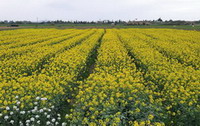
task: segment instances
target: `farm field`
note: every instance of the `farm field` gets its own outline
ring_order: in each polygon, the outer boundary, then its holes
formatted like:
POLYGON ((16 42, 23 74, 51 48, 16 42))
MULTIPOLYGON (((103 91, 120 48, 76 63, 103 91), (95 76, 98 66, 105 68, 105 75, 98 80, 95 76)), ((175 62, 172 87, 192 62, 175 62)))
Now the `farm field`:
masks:
POLYGON ((150 28, 157 29, 157 28, 159 29, 163 28, 168 29, 176 29, 189 30, 193 30, 200 31, 200 25, 198 24, 193 27, 194 26, 188 25, 164 25, 160 24, 150 25, 132 25, 118 24, 114 26, 113 26, 109 24, 57 24, 53 25, 49 24, 20 24, 19 27, 9 27, 9 25, 7 24, 0 24, 0 31, 3 30, 23 29, 46 29, 50 28, 61 29, 71 29, 69 28, 76 29, 81 29, 96 28, 100 29, 119 28, 125 28, 123 29, 130 28, 142 28, 146 29, 150 28))
POLYGON ((26 29, 10 30, 0 31, 0 126, 34 126, 75 125, 106 126, 108 125, 117 126, 200 126, 200 31, 192 31, 169 29, 129 29, 26 29))

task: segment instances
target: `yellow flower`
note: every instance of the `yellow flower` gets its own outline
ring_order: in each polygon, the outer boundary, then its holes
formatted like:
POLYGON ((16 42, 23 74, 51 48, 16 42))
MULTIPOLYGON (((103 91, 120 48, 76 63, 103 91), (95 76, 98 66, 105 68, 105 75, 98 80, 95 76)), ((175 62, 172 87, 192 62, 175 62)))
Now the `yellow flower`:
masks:
POLYGON ((139 126, 139 123, 136 121, 134 121, 134 126, 139 126))
POLYGON ((154 115, 153 114, 149 114, 148 117, 148 119, 152 120, 154 117, 154 115))

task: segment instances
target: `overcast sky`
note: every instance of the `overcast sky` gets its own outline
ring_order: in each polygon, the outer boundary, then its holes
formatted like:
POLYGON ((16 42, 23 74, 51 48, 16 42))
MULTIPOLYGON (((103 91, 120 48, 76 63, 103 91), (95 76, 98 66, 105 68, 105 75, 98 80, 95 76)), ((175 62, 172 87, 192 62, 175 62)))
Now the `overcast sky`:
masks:
POLYGON ((200 0, 0 0, 0 20, 27 20, 36 21, 38 16, 39 21, 46 20, 83 20, 87 21, 106 20, 106 19, 113 20, 117 20, 119 19, 128 21, 129 20, 133 20, 137 18, 138 20, 142 20, 146 19, 150 20, 157 19, 160 17, 165 20, 173 19, 174 20, 200 20, 200 0))

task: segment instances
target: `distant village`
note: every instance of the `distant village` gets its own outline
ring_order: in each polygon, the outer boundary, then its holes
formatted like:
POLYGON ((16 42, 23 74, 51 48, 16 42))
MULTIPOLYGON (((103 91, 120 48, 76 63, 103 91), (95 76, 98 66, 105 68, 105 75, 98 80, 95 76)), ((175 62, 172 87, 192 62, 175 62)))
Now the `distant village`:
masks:
POLYGON ((17 21, 11 21, 3 20, 5 21, 0 21, 0 24, 4 24, 10 27, 17 27, 23 24, 48 24, 52 25, 59 24, 106 24, 114 26, 117 25, 190 25, 194 26, 196 25, 200 25, 200 20, 198 21, 192 21, 176 20, 165 20, 165 21, 160 18, 156 20, 140 20, 142 21, 136 20, 125 21, 119 20, 114 21, 108 20, 91 21, 65 21, 61 20, 49 21, 17 21))

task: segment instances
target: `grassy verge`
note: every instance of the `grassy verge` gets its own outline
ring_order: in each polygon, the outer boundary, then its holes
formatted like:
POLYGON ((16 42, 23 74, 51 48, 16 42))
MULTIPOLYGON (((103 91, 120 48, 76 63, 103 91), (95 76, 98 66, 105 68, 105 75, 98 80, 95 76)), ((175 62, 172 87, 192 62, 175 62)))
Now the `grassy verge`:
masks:
POLYGON ((37 24, 39 25, 33 24, 22 24, 18 26, 20 27, 8 27, 8 25, 6 24, 0 24, 0 30, 7 30, 18 29, 35 28, 49 28, 66 29, 70 28, 81 29, 98 28, 106 28, 104 29, 111 28, 164 28, 175 29, 192 30, 196 30, 200 31, 200 25, 195 25, 194 27, 190 25, 126 25, 120 24, 113 26, 109 24, 53 24, 55 25, 47 24, 37 24))

